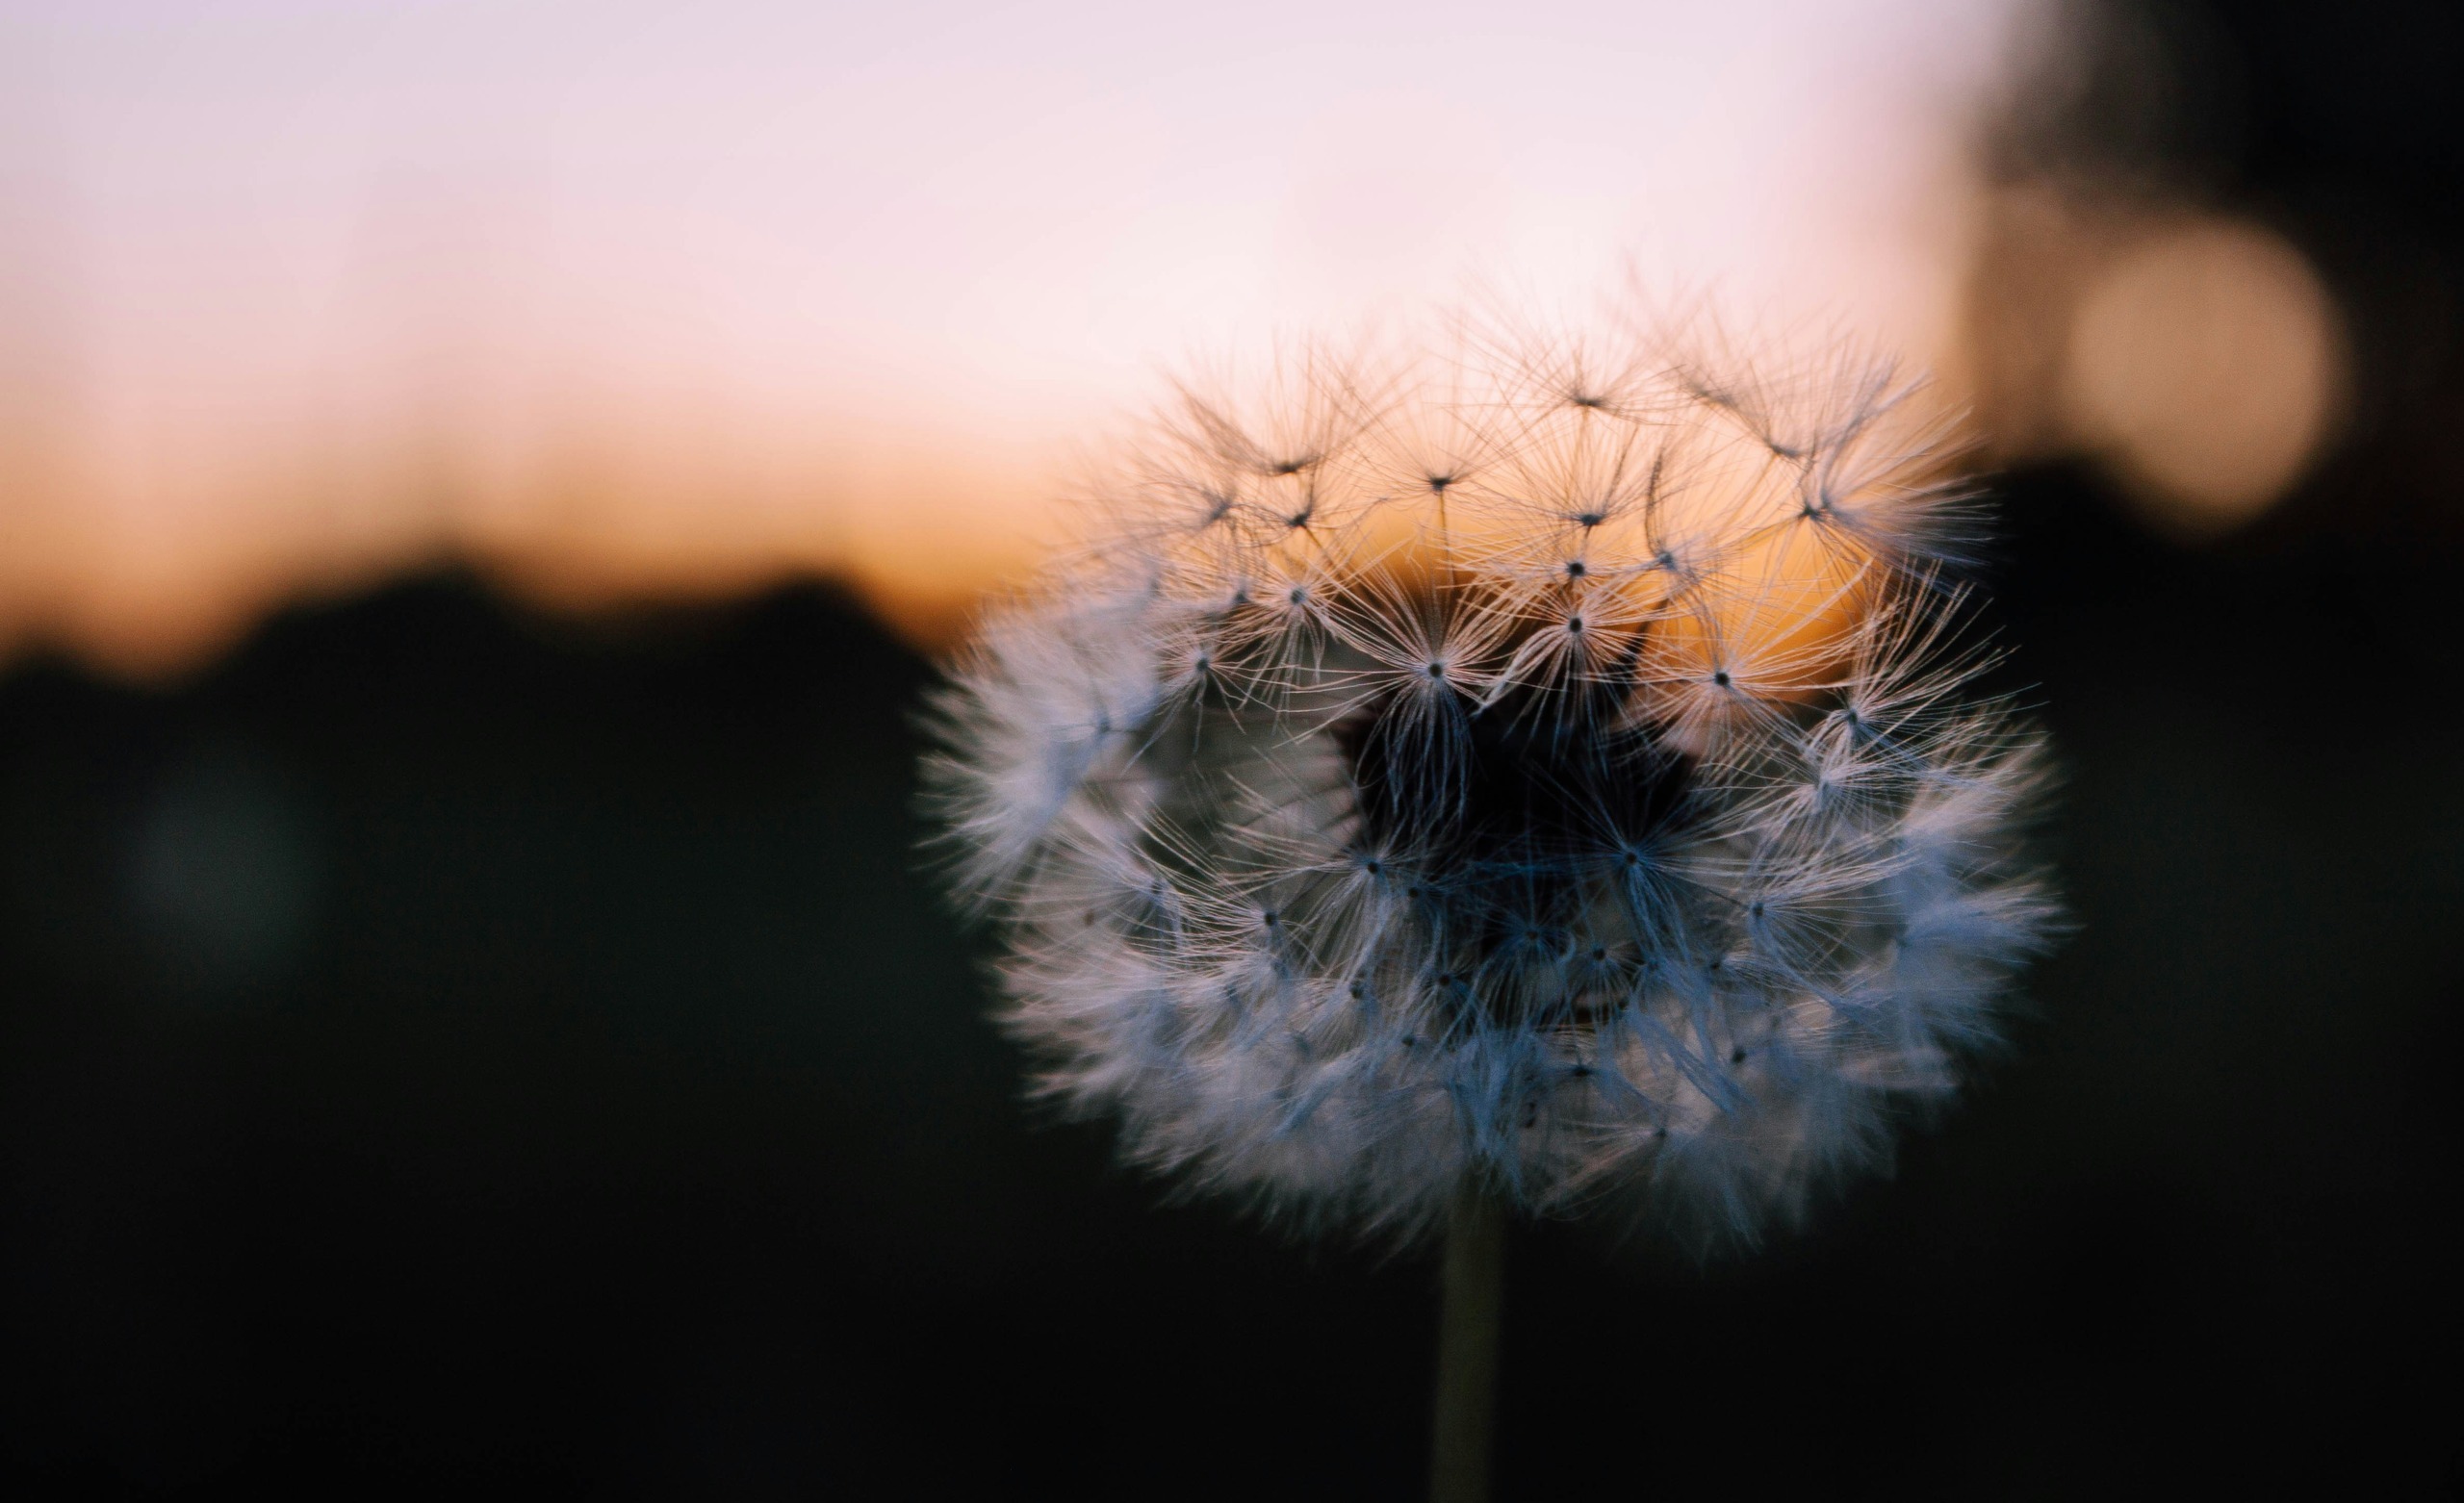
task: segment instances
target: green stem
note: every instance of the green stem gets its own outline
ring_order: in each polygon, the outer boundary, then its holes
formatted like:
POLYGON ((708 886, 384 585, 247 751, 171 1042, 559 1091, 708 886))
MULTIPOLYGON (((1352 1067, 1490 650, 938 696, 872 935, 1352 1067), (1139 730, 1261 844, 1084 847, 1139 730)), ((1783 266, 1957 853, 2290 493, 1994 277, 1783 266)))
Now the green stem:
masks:
POLYGON ((1442 1278, 1442 1307, 1434 1406, 1430 1495, 1433 1503, 1485 1503, 1489 1496, 1496 1383, 1502 1326, 1506 1212, 1501 1200, 1469 1181, 1457 1191, 1450 1210, 1442 1278))

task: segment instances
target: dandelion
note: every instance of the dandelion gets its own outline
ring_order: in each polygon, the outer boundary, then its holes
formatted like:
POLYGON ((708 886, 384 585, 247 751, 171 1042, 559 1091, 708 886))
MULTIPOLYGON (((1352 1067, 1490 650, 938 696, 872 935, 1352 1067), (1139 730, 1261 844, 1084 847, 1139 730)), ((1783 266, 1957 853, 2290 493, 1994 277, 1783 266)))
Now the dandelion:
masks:
POLYGON ((2015 831, 2042 779, 2040 739, 2006 704, 1973 696, 1972 497, 1946 479, 1947 436, 1886 362, 1842 356, 1777 375, 1634 337, 1526 341, 1506 355, 1420 356, 1385 369, 1310 358, 1256 401, 1194 390, 1103 477, 1085 536, 1033 592, 993 609, 944 691, 931 776, 957 888, 1000 929, 1007 1026, 1040 1060, 1040 1090, 1081 1112, 1117 1114, 1126 1156, 1295 1222, 1409 1238, 1450 1227, 1439 1473, 1481 1473, 1502 1216, 1625 1208, 1705 1244, 1748 1241, 1846 1173, 1881 1163, 1903 1108, 1948 1095, 1964 1059, 1993 1039, 1996 1002, 2053 917, 2015 831))

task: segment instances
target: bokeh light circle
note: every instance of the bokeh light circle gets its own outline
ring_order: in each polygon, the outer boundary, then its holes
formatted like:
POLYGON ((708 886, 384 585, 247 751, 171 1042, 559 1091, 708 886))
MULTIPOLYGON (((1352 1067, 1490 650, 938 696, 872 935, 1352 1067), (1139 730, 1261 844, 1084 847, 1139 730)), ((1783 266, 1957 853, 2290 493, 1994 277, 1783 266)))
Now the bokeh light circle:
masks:
POLYGON ((2297 481, 2336 427, 2346 388, 2344 337, 2334 303, 2307 260, 2279 235, 2246 222, 2209 218, 2161 230, 2118 256, 2090 283, 2073 309, 2059 398, 2070 430, 2110 463, 2159 522, 2192 535, 2220 533, 2254 518, 2297 481))

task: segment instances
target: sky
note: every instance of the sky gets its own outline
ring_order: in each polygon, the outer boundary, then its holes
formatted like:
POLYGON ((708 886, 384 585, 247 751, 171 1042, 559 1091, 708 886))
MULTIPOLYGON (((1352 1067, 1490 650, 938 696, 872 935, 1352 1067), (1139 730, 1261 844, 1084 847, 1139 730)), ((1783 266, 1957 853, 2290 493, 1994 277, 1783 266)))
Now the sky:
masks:
POLYGON ((194 662, 279 600, 350 589, 406 567, 462 558, 544 599, 579 602, 731 590, 810 570, 851 576, 895 618, 921 624, 1033 560, 1074 459, 1137 420, 1177 369, 1259 364, 1297 339, 1407 328, 1467 303, 1580 318, 1626 286, 1706 296, 1751 320, 1840 322, 1930 359, 1949 336, 1970 230, 1969 133, 2009 66, 2022 0, 1811 0, 1533 8, 1333 3, 1229 7, 704 4, 13 0, 0 11, 0 652, 49 642, 134 673, 194 662))

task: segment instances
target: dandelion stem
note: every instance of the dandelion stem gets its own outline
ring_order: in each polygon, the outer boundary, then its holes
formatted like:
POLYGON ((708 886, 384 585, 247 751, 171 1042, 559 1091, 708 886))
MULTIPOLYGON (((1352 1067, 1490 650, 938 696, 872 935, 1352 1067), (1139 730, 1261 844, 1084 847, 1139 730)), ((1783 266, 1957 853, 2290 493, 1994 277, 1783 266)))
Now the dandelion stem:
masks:
POLYGON ((1450 1210, 1442 1278, 1442 1304, 1433 1420, 1431 1503, 1485 1503, 1489 1496, 1496 1380, 1502 1329, 1506 1212, 1502 1201, 1483 1187, 1469 1181, 1456 1191, 1450 1210))

